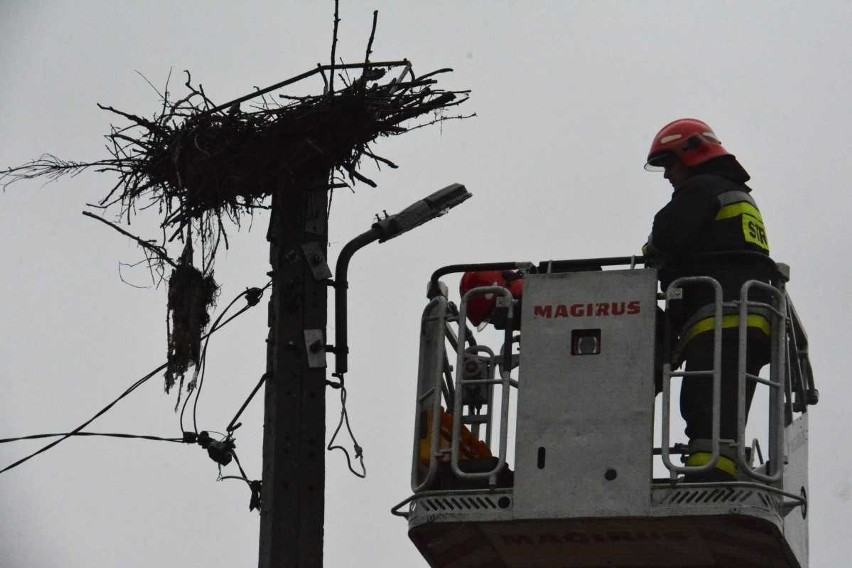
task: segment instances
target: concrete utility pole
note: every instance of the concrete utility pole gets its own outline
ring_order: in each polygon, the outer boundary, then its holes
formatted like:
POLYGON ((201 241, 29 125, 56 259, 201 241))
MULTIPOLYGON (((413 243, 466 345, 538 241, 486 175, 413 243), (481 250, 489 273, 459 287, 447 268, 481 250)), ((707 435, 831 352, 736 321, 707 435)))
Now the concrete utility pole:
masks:
POLYGON ((259 568, 315 568, 323 566, 323 533, 325 465, 325 332, 327 320, 327 280, 331 275, 326 263, 327 239, 328 172, 317 172, 312 182, 299 187, 282 186, 273 193, 270 225, 267 237, 270 243, 270 263, 272 267, 272 296, 270 301, 263 451, 262 499, 259 550, 259 568))

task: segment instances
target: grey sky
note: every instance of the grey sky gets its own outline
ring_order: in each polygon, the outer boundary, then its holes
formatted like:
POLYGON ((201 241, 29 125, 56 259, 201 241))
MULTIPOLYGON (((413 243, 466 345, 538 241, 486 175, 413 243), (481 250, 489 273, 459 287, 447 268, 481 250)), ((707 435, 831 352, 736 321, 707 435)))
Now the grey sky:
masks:
MULTIPOLYGON (((367 248, 353 260, 350 276, 350 413, 367 460, 368 480, 353 479, 339 454, 327 456, 326 560, 327 566, 425 566, 406 536, 406 525, 387 510, 407 496, 418 329, 428 274, 440 265, 458 262, 612 256, 638 253, 654 214, 670 197, 667 182, 641 169, 652 137, 661 125, 682 115, 704 118, 747 168, 770 235, 774 259, 792 265, 791 293, 810 333, 811 354, 823 400, 811 417, 811 567, 843 566, 852 552, 852 524, 845 522, 852 493, 852 456, 845 441, 850 394, 845 345, 850 274, 846 220, 852 211, 847 184, 852 7, 849 2, 407 2, 342 0, 339 53, 348 63, 363 59, 373 8, 380 11, 374 59, 409 58, 420 73, 447 66, 456 69, 442 84, 473 91, 466 109, 480 116, 380 141, 375 149, 401 166, 399 170, 366 170, 380 185, 335 193, 331 222, 331 258, 382 209, 392 212, 451 182, 464 183, 475 196, 451 214, 392 242, 367 248)), ((181 94, 184 68, 220 103, 301 72, 329 58, 333 2, 223 2, 73 2, 6 0, 0 4, 0 166, 16 165, 46 152, 72 160, 104 157, 103 138, 113 117, 95 107, 96 101, 147 116, 157 111, 158 97, 136 70, 161 89, 171 68, 171 93, 181 94)), ((115 183, 107 175, 88 173, 51 184, 17 184, 0 196, 0 298, 0 437, 66 430, 83 421, 165 358, 165 289, 136 289, 119 281, 118 264, 142 258, 133 243, 79 213, 115 183)), ((0 567, 250 566, 256 563, 258 515, 247 511, 249 492, 237 481, 216 482, 216 467, 197 446, 77 438, 0 477, 0 567)), ((265 309, 256 309, 213 338, 198 426, 222 431, 264 369, 265 309)), ((175 395, 166 398, 156 378, 91 426, 93 430, 176 435, 175 395)), ((221 306, 246 287, 265 284, 267 219, 260 215, 251 232, 243 231, 217 263, 216 278, 223 285, 221 306)), ((237 435, 237 449, 250 477, 259 477, 262 405, 251 406, 237 435)), ((23 443, 0 446, 0 468, 39 446, 23 443)), ((142 213, 132 229, 156 237, 155 217, 142 213)), ((124 270, 125 280, 145 285, 144 270, 124 270)), ((329 420, 339 407, 330 394, 329 420)))

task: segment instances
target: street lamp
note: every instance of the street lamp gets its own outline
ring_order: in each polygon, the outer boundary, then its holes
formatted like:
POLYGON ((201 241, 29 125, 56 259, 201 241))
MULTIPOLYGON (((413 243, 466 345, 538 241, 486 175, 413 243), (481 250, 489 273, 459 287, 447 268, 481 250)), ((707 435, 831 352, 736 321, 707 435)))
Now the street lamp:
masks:
POLYGON ((335 293, 335 369, 333 376, 341 378, 348 368, 347 309, 347 295, 348 285, 347 274, 349 263, 355 252, 374 241, 385 242, 442 215, 472 196, 462 184, 455 183, 433 193, 396 214, 387 216, 373 224, 371 229, 354 238, 344 246, 337 260, 334 283, 335 293))

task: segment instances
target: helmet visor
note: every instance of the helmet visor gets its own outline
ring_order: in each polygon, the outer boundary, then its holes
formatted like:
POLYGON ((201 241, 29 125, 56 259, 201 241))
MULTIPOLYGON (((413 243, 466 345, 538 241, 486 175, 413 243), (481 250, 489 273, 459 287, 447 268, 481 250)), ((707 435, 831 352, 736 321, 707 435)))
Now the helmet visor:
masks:
POLYGON ((655 154, 649 157, 644 167, 645 171, 658 172, 663 171, 677 161, 677 157, 671 152, 666 151, 655 154))

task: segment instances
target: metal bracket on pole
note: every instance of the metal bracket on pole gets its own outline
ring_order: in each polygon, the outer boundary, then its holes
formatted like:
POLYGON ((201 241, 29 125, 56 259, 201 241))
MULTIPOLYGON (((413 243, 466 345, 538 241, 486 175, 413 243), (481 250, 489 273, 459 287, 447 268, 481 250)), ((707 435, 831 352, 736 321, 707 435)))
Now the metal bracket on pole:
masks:
POLYGON ((325 255, 323 253, 323 249, 317 241, 303 243, 302 248, 303 252, 314 277, 317 281, 326 280, 332 277, 332 273, 326 261, 325 255))
POLYGON ((311 368, 324 368, 327 366, 326 359, 326 348, 323 336, 323 330, 319 329, 304 329, 305 346, 307 357, 308 366, 311 368))

